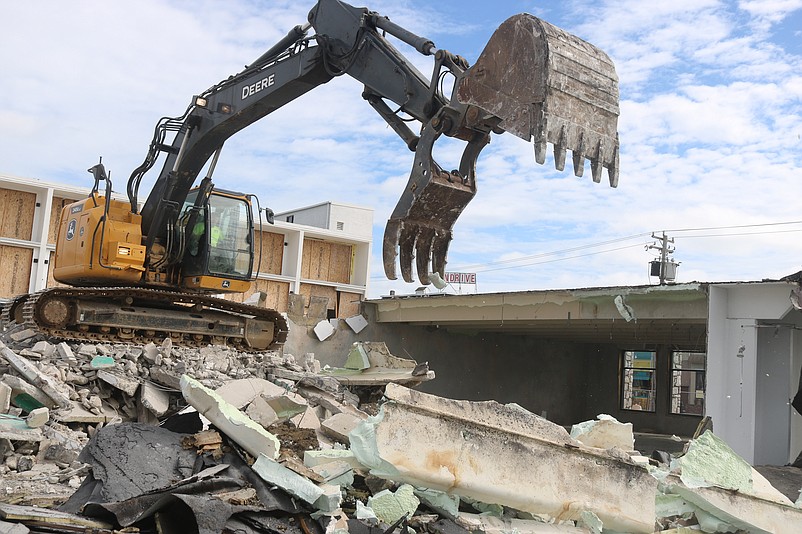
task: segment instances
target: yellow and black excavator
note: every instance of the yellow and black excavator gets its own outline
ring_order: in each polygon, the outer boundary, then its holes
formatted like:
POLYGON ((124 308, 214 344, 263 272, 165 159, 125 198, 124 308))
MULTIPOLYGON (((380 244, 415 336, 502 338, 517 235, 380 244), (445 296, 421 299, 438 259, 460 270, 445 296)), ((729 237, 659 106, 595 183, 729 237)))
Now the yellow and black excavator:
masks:
POLYGON ((182 116, 160 119, 143 163, 131 173, 127 186, 128 202, 112 198, 111 180, 101 162, 90 169, 95 182, 90 197, 63 208, 59 224, 53 275, 63 285, 13 299, 2 311, 5 319, 28 324, 52 336, 73 339, 145 342, 169 337, 178 344, 224 343, 251 350, 269 350, 286 341, 287 323, 279 312, 215 297, 219 293, 247 291, 253 274, 254 239, 253 196, 214 188, 212 176, 224 142, 235 133, 331 79, 346 74, 364 84, 363 96, 415 154, 409 181, 386 226, 383 243, 384 266, 387 277, 395 280, 397 257, 404 280, 413 282, 412 263, 422 284, 429 284, 432 272, 443 276, 454 223, 476 192, 476 159, 493 134, 508 132, 534 143, 535 161, 545 162, 547 144, 553 145, 555 166, 563 171, 567 150, 572 151, 574 174, 582 176, 586 158, 597 183, 606 167, 611 187, 618 184, 618 83, 614 67, 607 55, 589 43, 529 14, 512 16, 497 29, 474 65, 401 27, 375 12, 336 0, 319 0, 309 13, 308 22, 298 26, 245 69, 194 97, 182 116), (432 146, 442 134, 467 143, 456 170, 446 171, 432 159, 432 146), (427 78, 385 38, 389 34, 435 60, 432 74, 427 78), (162 154, 166 160, 141 210, 138 197, 140 183, 162 154), (408 128, 410 118, 421 123, 419 134, 408 128), (442 88, 446 79, 454 81, 449 93, 442 88), (207 175, 193 188, 207 162, 207 175))

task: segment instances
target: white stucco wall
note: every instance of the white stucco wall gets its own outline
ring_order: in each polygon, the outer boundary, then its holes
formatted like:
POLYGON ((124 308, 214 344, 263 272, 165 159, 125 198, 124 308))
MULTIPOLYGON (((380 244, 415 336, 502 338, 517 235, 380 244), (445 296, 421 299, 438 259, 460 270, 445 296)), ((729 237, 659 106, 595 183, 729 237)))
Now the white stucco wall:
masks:
POLYGON ((778 425, 790 426, 790 417, 787 405, 777 408, 777 396, 792 397, 787 375, 799 359, 791 342, 779 343, 781 339, 757 335, 761 328, 774 328, 773 324, 782 324, 790 339, 792 328, 786 325, 789 316, 800 313, 792 309, 788 296, 793 285, 785 282, 763 282, 757 283, 710 284, 709 289, 707 414, 713 418, 714 432, 750 463, 758 461, 783 465, 788 451, 789 432, 778 431, 778 425), (776 439, 782 441, 785 454, 780 454, 776 439), (786 375, 781 379, 771 373, 781 373, 784 368, 786 375), (759 425, 756 419, 759 415, 761 419, 759 425))

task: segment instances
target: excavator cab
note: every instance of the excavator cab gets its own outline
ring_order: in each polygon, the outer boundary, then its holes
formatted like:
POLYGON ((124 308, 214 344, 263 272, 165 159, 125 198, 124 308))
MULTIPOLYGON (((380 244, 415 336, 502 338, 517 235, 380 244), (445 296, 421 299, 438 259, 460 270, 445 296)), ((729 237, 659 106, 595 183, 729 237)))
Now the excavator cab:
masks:
POLYGON ((182 213, 179 231, 183 232, 186 244, 181 269, 184 287, 220 293, 245 291, 249 288, 254 254, 253 219, 250 199, 244 194, 222 190, 213 190, 206 199, 197 200, 202 190, 193 188, 187 196, 182 213))

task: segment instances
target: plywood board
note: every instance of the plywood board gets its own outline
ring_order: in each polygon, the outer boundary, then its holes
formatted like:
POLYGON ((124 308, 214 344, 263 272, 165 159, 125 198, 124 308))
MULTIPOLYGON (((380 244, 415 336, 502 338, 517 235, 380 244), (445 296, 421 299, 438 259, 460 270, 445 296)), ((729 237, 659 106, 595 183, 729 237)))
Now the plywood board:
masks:
POLYGON ((302 262, 302 278, 329 281, 329 264, 331 256, 331 243, 314 239, 304 239, 302 262))
POLYGON ((0 245, 0 265, 3 267, 0 270, 0 297, 6 298, 29 292, 30 280, 33 254, 33 250, 28 248, 0 245))
POLYGON ((0 189, 0 205, 3 208, 0 212, 0 237, 30 241, 32 236, 33 223, 36 207, 36 194, 22 191, 18 191, 6 189, 0 189))
MULTIPOLYGON (((280 275, 282 271, 284 248, 284 235, 271 232, 262 232, 262 238, 261 242, 262 246, 261 261, 258 267, 259 273, 280 275)), ((257 232, 256 241, 257 249, 259 244, 259 237, 257 232)), ((255 262, 260 260, 257 250, 255 262)))
POLYGON ((60 216, 62 208, 66 205, 74 202, 74 200, 57 197, 53 196, 52 200, 47 243, 50 244, 55 244, 57 239, 57 235, 60 216))
POLYGON ((352 246, 347 244, 331 243, 331 254, 328 281, 346 284, 350 283, 351 279, 352 251, 352 246))
POLYGON ((238 302, 242 302, 258 291, 263 291, 266 295, 265 307, 273 309, 282 312, 286 312, 288 308, 288 300, 290 283, 286 282, 266 280, 259 279, 251 282, 251 287, 248 291, 242 294, 232 294, 225 296, 229 299, 238 302))
POLYGON ((352 247, 346 244, 334 243, 312 239, 305 239, 302 257, 302 266, 301 277, 305 279, 325 281, 339 283, 350 283, 352 256, 352 247))
POLYGON ((361 304, 363 296, 360 294, 340 291, 338 294, 338 298, 337 317, 345 319, 357 315, 361 312, 361 304))
POLYGON ((299 293, 305 296, 306 304, 308 307, 310 296, 317 296, 328 298, 328 309, 336 310, 337 298, 337 292, 335 288, 328 286, 323 286, 305 283, 301 283, 299 293))

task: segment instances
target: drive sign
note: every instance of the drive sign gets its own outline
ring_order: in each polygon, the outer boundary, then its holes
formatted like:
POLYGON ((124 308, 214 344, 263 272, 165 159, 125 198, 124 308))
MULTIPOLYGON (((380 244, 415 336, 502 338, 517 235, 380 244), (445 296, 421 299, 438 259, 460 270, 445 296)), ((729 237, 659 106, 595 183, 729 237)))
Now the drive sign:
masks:
POLYGON ((445 272, 444 280, 446 283, 457 284, 476 284, 476 273, 467 273, 445 272))

